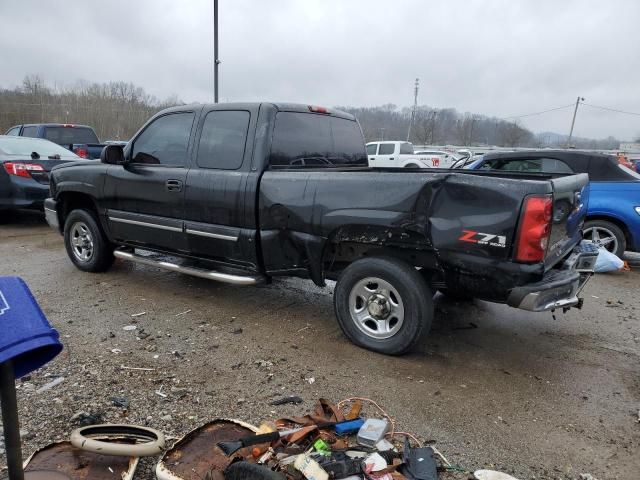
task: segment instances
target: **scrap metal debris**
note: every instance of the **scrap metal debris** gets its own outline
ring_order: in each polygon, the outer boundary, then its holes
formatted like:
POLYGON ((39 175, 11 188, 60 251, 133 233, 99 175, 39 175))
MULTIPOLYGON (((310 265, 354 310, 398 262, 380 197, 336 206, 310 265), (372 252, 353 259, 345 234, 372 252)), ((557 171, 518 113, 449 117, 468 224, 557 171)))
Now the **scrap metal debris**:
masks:
POLYGON ((275 406, 287 404, 299 404, 303 402, 302 398, 298 396, 287 396, 272 401, 269 405, 275 406))

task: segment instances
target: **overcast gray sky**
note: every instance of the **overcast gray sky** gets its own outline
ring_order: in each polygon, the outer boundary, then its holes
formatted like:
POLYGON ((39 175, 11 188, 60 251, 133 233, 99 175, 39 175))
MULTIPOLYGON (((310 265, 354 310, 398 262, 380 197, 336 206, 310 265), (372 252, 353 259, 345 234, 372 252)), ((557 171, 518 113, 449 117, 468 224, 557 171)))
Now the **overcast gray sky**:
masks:
MULTIPOLYGON (((414 78, 420 77, 419 103, 502 117, 531 113, 574 103, 578 94, 586 98, 586 103, 640 113, 639 85, 640 81, 640 1, 624 1, 402 0, 390 1, 366 0, 219 0, 221 73, 220 100, 280 100, 329 105, 372 106, 391 103, 406 107, 412 103, 414 78)), ((49 83, 70 84, 80 78, 91 81, 129 80, 160 98, 175 94, 184 101, 212 101, 213 0, 99 0, 1 0, 0 5, 0 87, 10 88, 20 83, 25 74, 38 73, 49 83)), ((580 106, 574 135, 600 138, 610 135, 625 139, 640 135, 640 115, 625 115, 585 106, 580 106)), ((569 108, 521 120, 531 130, 568 133, 573 109, 569 108)))

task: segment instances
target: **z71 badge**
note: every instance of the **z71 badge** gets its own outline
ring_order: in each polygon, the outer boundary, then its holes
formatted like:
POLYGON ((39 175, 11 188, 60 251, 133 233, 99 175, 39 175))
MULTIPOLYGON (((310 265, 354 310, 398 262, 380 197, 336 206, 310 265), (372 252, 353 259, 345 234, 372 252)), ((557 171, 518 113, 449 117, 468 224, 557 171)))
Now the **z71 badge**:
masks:
POLYGON ((506 248, 506 236, 501 236, 493 234, 479 232, 467 230, 463 230, 463 234, 459 238, 458 240, 470 243, 474 243, 480 245, 485 245, 502 248, 506 248))

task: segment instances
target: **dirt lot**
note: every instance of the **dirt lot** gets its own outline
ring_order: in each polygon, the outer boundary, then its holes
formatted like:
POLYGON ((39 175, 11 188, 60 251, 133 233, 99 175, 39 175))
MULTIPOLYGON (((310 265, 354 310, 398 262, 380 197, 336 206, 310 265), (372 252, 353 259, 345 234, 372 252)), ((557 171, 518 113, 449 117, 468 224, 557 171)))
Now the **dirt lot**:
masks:
MULTIPOLYGON (((176 438, 208 420, 222 416, 254 422, 309 410, 320 396, 336 401, 354 395, 374 398, 396 418, 399 427, 434 443, 451 462, 471 470, 487 466, 509 472, 521 479, 578 479, 583 472, 601 479, 637 479, 640 475, 640 327, 640 303, 637 292, 640 270, 596 277, 585 290, 585 309, 552 318, 550 314, 533 314, 483 302, 455 304, 437 296, 437 314, 432 332, 420 350, 402 358, 386 357, 359 349, 344 339, 333 317, 331 286, 321 290, 305 280, 282 280, 261 287, 234 287, 118 262, 109 273, 98 275, 78 272, 67 259, 60 236, 50 230, 39 216, 31 216, 0 227, 0 275, 19 275, 27 281, 51 322, 59 330, 66 349, 52 364, 18 383, 25 454, 54 440, 66 438, 80 414, 101 414, 104 421, 149 424, 176 438), (303 405, 271 407, 270 400, 289 394, 303 397, 303 405), (124 397, 131 403, 127 411, 113 405, 112 397, 124 397), (37 394, 36 390, 60 375, 63 383, 37 394), (127 370, 120 367, 151 367, 152 371, 127 370), (126 325, 136 325, 136 330, 122 330, 126 325)), ((136 479, 152 478, 150 460, 142 464, 136 479)))

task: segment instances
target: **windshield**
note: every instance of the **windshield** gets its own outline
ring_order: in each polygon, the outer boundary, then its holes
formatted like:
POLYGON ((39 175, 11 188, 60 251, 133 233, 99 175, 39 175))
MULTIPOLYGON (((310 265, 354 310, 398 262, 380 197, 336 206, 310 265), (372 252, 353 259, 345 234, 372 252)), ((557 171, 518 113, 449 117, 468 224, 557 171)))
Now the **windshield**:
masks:
POLYGON ((91 128, 85 127, 45 127, 45 138, 60 145, 81 144, 90 144, 99 143, 97 136, 91 128))
POLYGON ((54 156, 58 155, 62 158, 73 159, 79 159, 78 156, 66 149, 56 144, 46 140, 26 137, 10 137, 4 136, 0 138, 0 153, 7 155, 17 155, 29 157, 35 152, 44 159, 50 156, 54 156))

